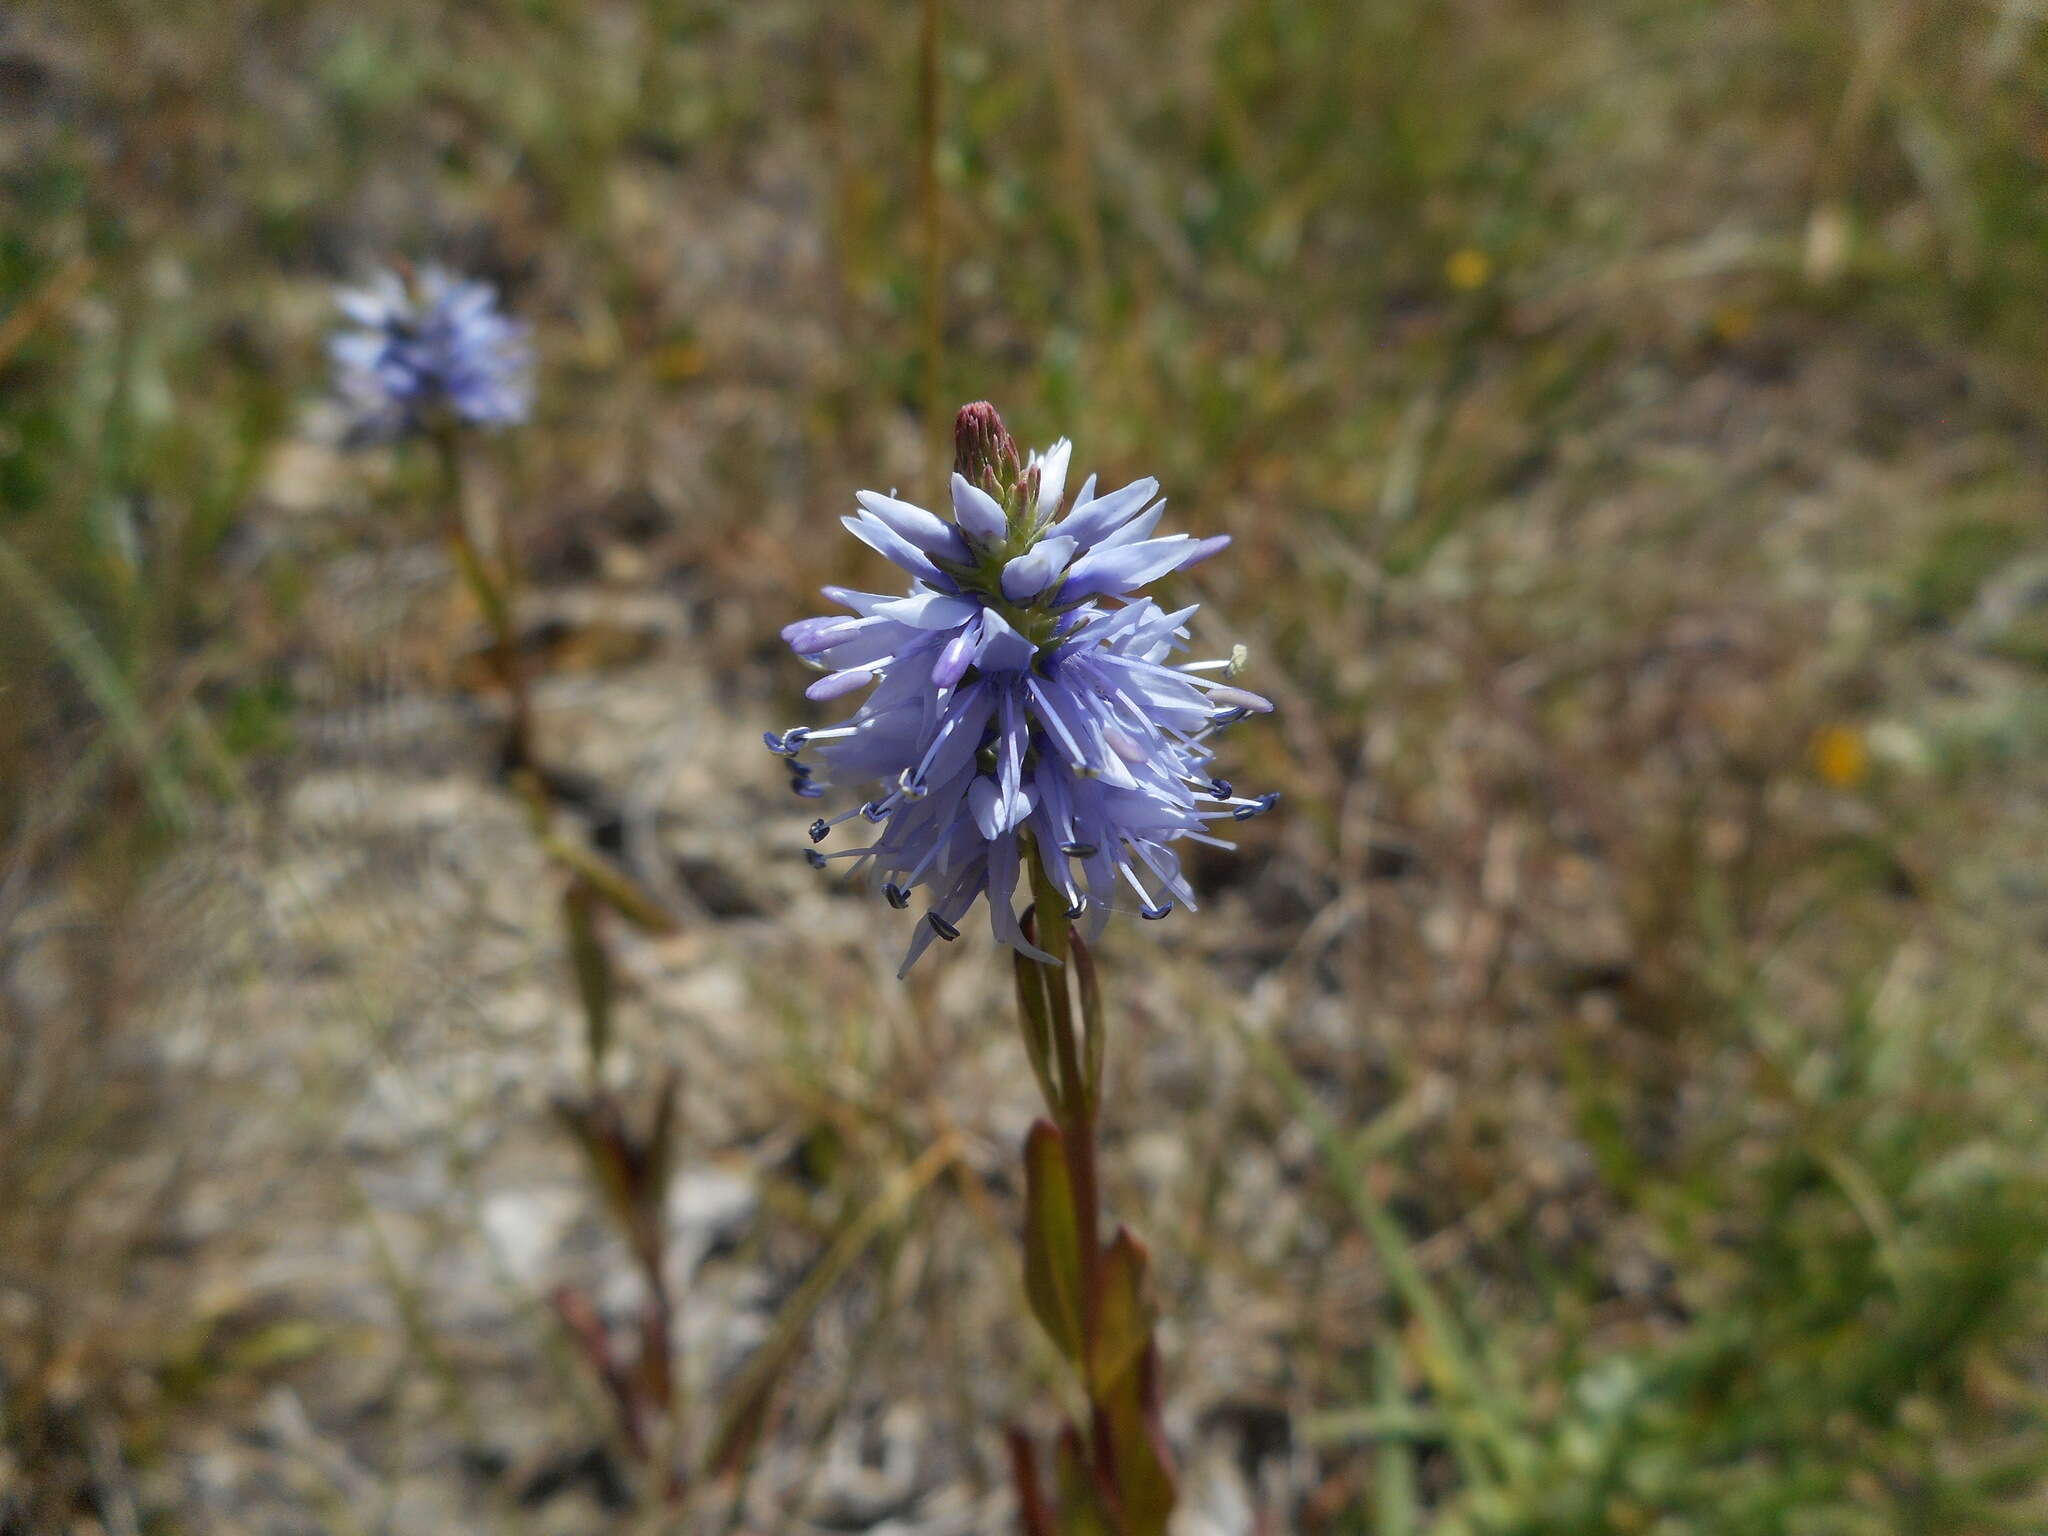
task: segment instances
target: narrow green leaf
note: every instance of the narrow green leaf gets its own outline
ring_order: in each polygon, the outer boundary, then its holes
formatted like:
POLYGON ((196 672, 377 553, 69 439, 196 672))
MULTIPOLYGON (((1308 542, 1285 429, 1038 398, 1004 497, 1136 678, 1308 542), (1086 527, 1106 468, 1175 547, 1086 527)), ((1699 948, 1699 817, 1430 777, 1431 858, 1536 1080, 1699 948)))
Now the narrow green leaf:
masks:
POLYGON ((1524 1454, 1514 1426, 1519 1416, 1514 1405, 1495 1398, 1480 1373, 1463 1332, 1448 1307, 1431 1286, 1398 1222, 1375 1196, 1354 1149, 1276 1046, 1239 1025, 1238 1036, 1310 1131, 1335 1186, 1371 1242, 1391 1285, 1419 1324, 1418 1356, 1445 1408, 1445 1421, 1462 1471, 1475 1486, 1489 1489, 1500 1480, 1501 1470, 1524 1454))
POLYGON ((1092 1393, 1099 1401, 1112 1396, 1122 1378, 1133 1370, 1151 1338, 1152 1316, 1144 1290, 1149 1258, 1143 1246, 1125 1229, 1120 1227, 1105 1254, 1099 1273, 1100 1292, 1096 1307, 1096 1330, 1088 1365, 1092 1393))
POLYGON ((1059 1509, 1058 1523, 1061 1536, 1116 1536, 1116 1531, 1092 1470, 1087 1463, 1079 1434, 1070 1425, 1061 1435, 1055 1456, 1055 1476, 1059 1509))
POLYGON ((1120 1228, 1100 1263, 1088 1375, 1090 1394, 1101 1434, 1097 1445, 1106 1444, 1118 1518, 1117 1527, 1122 1536, 1162 1536, 1177 1499, 1169 1454, 1160 1420, 1157 1383, 1158 1355, 1152 1339, 1152 1310, 1147 1293, 1149 1254, 1127 1229, 1120 1228))
POLYGON ((1057 1091, 1052 1072, 1052 1030, 1047 993, 1048 978, 1044 966, 1020 952, 1013 955, 1021 1032, 1030 1064, 1049 1110, 1058 1111, 1057 1091))
POLYGON ((29 562, 4 540, 0 540, 0 583, 14 593, 45 632, 59 655, 118 736, 157 813, 173 828, 186 829, 193 820, 192 806, 182 783, 156 752, 156 738, 119 667, 87 624, 29 562))
POLYGON ((1392 1408, 1373 1406, 1341 1408, 1307 1414, 1296 1420, 1295 1431, 1302 1443, 1316 1448, 1339 1447, 1391 1441, 1430 1444, 1446 1441, 1450 1432, 1444 1416, 1404 1405, 1392 1408))
POLYGON ((1034 1314, 1062 1352, 1077 1363, 1083 1356, 1083 1330, 1080 1231, 1060 1133, 1050 1122, 1041 1119, 1033 1123, 1025 1142, 1026 1200, 1024 1235, 1026 1289, 1034 1314))
POLYGON ((643 1171, 642 1200, 657 1213, 664 1211, 670 1178, 673 1172, 682 1076, 679 1068, 671 1066, 664 1073, 656 1092, 655 1108, 645 1142, 646 1165, 643 1171))
POLYGON ((1126 1372, 1102 1407, 1108 1423, 1120 1509, 1122 1536, 1165 1536, 1178 1496, 1160 1410, 1157 1349, 1148 1338, 1132 1370, 1126 1372))
POLYGON ((587 883, 595 896, 641 930, 654 934, 672 934, 677 926, 673 917, 630 877, 596 853, 566 837, 551 832, 544 835, 545 850, 573 876, 587 883))
MULTIPOLYGON (((1396 1436, 1384 1437, 1374 1455, 1374 1501, 1376 1513, 1376 1536, 1416 1536, 1419 1506, 1413 1448, 1396 1436)), ((1402 1384, 1398 1346, 1391 1336, 1383 1336, 1376 1345, 1376 1366, 1378 1410, 1385 1415, 1398 1415, 1409 1410, 1402 1384)))
POLYGON ((572 879, 562 901, 575 981, 584 1016, 588 1057, 593 1073, 601 1068, 610 1043, 614 985, 610 962, 596 927, 596 897, 586 880, 572 879))

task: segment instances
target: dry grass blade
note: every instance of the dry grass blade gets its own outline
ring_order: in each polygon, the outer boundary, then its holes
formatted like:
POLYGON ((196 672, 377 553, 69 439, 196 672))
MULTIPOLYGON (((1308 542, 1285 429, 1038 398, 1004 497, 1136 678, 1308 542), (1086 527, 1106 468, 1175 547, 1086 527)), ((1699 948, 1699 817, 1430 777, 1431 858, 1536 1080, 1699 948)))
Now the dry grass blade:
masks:
POLYGON ((936 1143, 886 1182, 877 1197, 849 1222, 778 1314, 769 1336, 725 1394, 719 1424, 710 1441, 704 1465, 709 1476, 725 1477, 740 1473, 762 1431, 775 1388, 795 1356, 806 1328, 824 1301, 877 1236, 903 1216, 924 1189, 959 1156, 959 1143, 948 1137, 936 1143))

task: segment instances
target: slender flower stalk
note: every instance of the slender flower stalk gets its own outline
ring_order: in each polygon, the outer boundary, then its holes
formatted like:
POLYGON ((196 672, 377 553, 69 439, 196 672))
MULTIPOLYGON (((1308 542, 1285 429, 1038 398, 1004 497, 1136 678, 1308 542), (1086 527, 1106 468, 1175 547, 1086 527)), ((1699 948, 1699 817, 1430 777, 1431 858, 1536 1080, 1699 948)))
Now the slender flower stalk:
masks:
POLYGON ((520 650, 516 620, 516 545, 507 508, 498 509, 498 558, 485 553, 472 531, 463 475, 468 439, 476 432, 524 422, 531 404, 530 358, 524 328, 498 311, 493 289, 431 267, 418 274, 383 271, 370 287, 338 296, 350 325, 330 341, 336 391, 350 412, 353 444, 426 442, 437 463, 439 525, 458 574, 490 632, 489 665, 507 700, 509 723, 500 765, 527 806, 533 836, 561 875, 563 932, 583 1021, 585 1077, 582 1093, 557 1096, 555 1114, 583 1152, 601 1205, 615 1224, 640 1277, 642 1300, 636 1347, 621 1351, 588 1296, 567 1286, 553 1293, 557 1315, 612 1401, 623 1446, 645 1472, 655 1497, 672 1502, 683 1497, 685 1393, 673 1364, 679 1302, 666 1276, 666 1192, 676 1136, 680 1080, 672 1070, 659 1079, 643 1112, 604 1081, 617 977, 606 930, 617 919, 654 932, 671 928, 671 918, 631 877, 566 831, 555 797, 560 778, 546 771, 536 754, 531 686, 520 650))
POLYGON ((841 1233, 776 1318, 774 1328, 711 1415, 693 1401, 678 1350, 685 1293, 669 1279, 668 1188, 680 1127, 680 1075, 672 1069, 631 1087, 615 1086, 608 1068, 619 979, 610 938, 618 923, 652 933, 673 932, 673 918, 630 874, 576 833, 577 817, 564 814, 571 778, 551 770, 537 747, 531 676, 520 649, 516 610, 519 573, 509 508, 497 508, 492 551, 479 542, 469 515, 463 471, 479 433, 524 421, 531 404, 530 360, 523 328, 499 312, 491 288, 433 269, 383 273, 370 288, 339 296, 350 326, 330 341, 336 392, 351 414, 351 444, 385 443, 431 449, 437 469, 439 531, 489 633, 488 663, 508 702, 507 735, 499 767, 525 805, 532 835, 559 879, 564 945, 582 1019, 583 1079, 552 1102, 557 1118, 581 1151, 597 1201, 621 1239, 636 1276, 640 1305, 630 1327, 609 1324, 587 1291, 561 1285, 550 1296, 558 1322, 603 1391, 613 1414, 619 1451, 649 1500, 666 1506, 663 1529, 689 1516, 697 1498, 731 1493, 768 1424, 773 1396, 797 1355, 805 1329, 837 1281, 958 1153, 950 1138, 927 1151, 841 1233))
MULTIPOLYGON (((464 488, 461 430, 455 418, 444 415, 436 420, 429 432, 442 473, 442 531, 459 574, 491 633, 490 660, 495 679, 506 695, 509 717, 504 761, 514 775, 528 770, 533 760, 532 704, 514 621, 514 572, 508 563, 494 566, 477 544, 469 525, 464 488)), ((508 512, 501 509, 500 546, 508 551, 513 547, 508 512)))
POLYGON ((1025 1278, 1034 1314, 1076 1369, 1089 1405, 1086 1429, 1070 1426, 1055 1449, 1056 1501, 1046 1503, 1030 1441, 1012 1436, 1021 1515, 1027 1532, 1161 1536, 1174 1504, 1173 1470, 1161 1428, 1145 1249, 1123 1228, 1103 1244, 1095 1137, 1102 1100, 1107 1021, 1090 949, 1114 909, 1155 921, 1196 902, 1174 846, 1186 839, 1230 848, 1211 828, 1270 810, 1277 795, 1243 796, 1212 770, 1216 733, 1271 704, 1235 685, 1244 650, 1206 661, 1181 661, 1195 607, 1166 611, 1142 591, 1150 583, 1215 555, 1230 541, 1156 532, 1165 510, 1149 477, 1101 494, 1091 476, 1068 504, 1069 443, 1023 457, 992 406, 977 402, 957 415, 950 519, 893 496, 863 490, 844 526, 911 578, 903 596, 826 588, 846 614, 801 620, 783 629, 785 642, 823 674, 807 695, 821 701, 867 691, 855 714, 835 727, 767 733, 800 798, 822 798, 835 781, 863 786, 861 804, 811 823, 807 858, 821 870, 843 860, 899 911, 926 893, 899 975, 936 940, 957 940, 967 911, 985 898, 995 939, 1012 948, 1025 1052, 1049 1110, 1026 1138, 1025 1278), (822 851, 838 827, 857 818, 874 830, 870 842, 822 851))

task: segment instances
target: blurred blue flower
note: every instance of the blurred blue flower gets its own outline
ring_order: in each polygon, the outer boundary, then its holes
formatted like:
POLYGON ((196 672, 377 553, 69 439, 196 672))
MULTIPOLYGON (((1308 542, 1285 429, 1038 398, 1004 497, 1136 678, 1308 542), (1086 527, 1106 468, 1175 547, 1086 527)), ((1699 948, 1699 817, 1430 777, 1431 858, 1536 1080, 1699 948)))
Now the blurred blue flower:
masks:
POLYGON ((439 415, 470 425, 497 427, 524 422, 531 407, 531 355, 525 327, 501 313, 494 287, 429 265, 412 282, 392 271, 380 271, 367 288, 340 291, 336 302, 353 327, 339 331, 329 341, 337 391, 351 414, 352 441, 388 441, 425 428, 439 415))
POLYGON ((975 900, 987 896, 996 939, 1043 959, 1024 937, 1015 901, 1027 832, 1036 842, 1071 916, 1098 934, 1111 907, 1131 905, 1149 919, 1195 903, 1172 845, 1184 838, 1230 847, 1208 831, 1211 822, 1260 814, 1277 796, 1243 797, 1210 772, 1212 735, 1269 702, 1230 685, 1242 656, 1176 664, 1195 607, 1168 613, 1136 589, 1218 552, 1229 540, 1153 535, 1164 507, 1150 478, 1098 497, 1092 477, 1061 516, 1070 447, 1064 440, 1021 467, 989 407, 961 412, 959 465, 952 479, 952 521, 898 499, 862 491, 848 529, 914 578, 903 597, 827 588, 826 596, 851 612, 788 625, 784 640, 826 674, 807 691, 819 701, 874 687, 852 718, 830 729, 768 734, 769 749, 790 760, 796 792, 818 797, 829 780, 878 784, 874 798, 810 829, 815 844, 855 815, 880 829, 870 845, 811 857, 813 863, 850 858, 899 910, 923 887, 930 901, 902 967, 905 972, 935 937, 952 939, 975 900), (815 744, 825 779, 800 757, 815 744))

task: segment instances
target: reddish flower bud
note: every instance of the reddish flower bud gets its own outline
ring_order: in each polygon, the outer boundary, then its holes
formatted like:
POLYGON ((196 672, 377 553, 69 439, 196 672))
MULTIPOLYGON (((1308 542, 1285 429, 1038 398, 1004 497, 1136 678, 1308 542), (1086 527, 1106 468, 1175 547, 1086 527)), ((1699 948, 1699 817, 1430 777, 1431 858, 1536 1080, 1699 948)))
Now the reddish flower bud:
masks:
POLYGON ((957 412, 954 431, 956 448, 954 469, 974 485, 1003 502, 1016 483, 1021 464, 1018 448, 995 408, 985 400, 966 405, 957 412))

